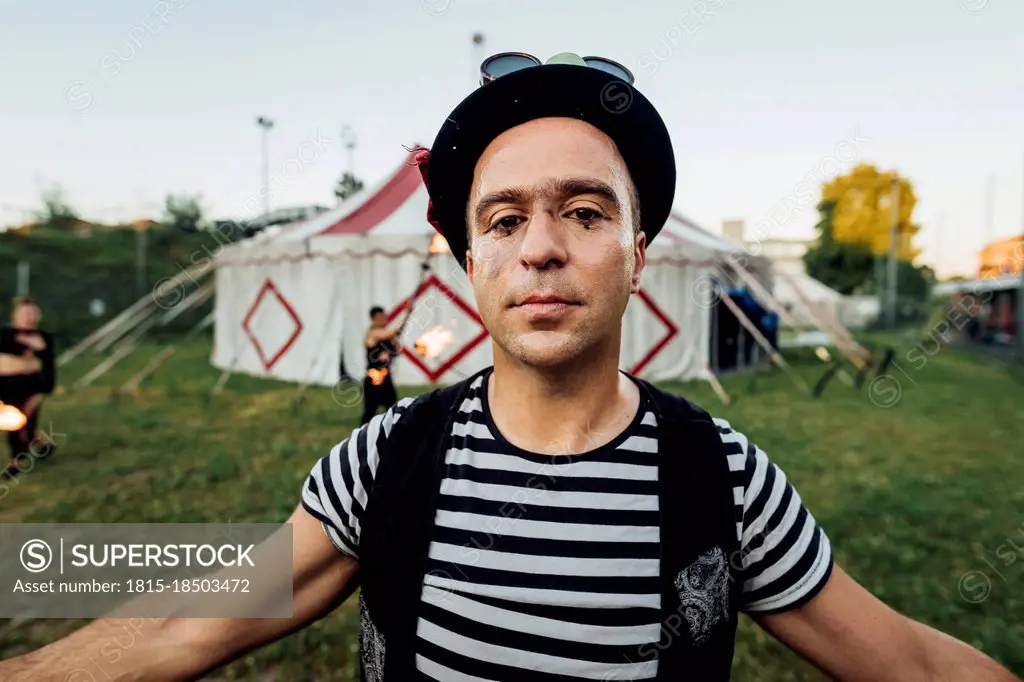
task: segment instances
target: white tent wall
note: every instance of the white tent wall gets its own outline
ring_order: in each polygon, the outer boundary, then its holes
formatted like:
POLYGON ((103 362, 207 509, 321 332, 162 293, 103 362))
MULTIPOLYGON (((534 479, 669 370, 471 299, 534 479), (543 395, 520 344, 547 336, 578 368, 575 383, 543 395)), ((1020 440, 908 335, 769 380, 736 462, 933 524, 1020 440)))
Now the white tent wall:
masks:
POLYGON ((293 254, 276 253, 273 258, 239 259, 235 263, 221 262, 216 273, 218 289, 215 320, 215 342, 211 362, 217 369, 293 382, 330 384, 336 381, 345 316, 340 304, 345 298, 346 277, 338 263, 324 259, 306 259, 300 244, 293 254), (249 329, 257 343, 250 338, 245 329, 247 317, 249 329), (289 309, 295 314, 298 324, 292 318, 289 309))
POLYGON ((648 298, 671 322, 675 329, 673 334, 639 295, 632 296, 624 317, 621 367, 628 371, 640 370, 636 375, 651 381, 706 379, 705 361, 709 354, 710 334, 710 309, 712 301, 712 289, 708 284, 714 272, 713 267, 669 257, 659 258, 657 254, 664 251, 655 247, 649 251, 649 263, 641 277, 641 288, 648 298), (671 339, 642 367, 636 368, 662 339, 672 333, 671 339))
MULTIPOLYGON (((400 325, 406 311, 396 309, 416 293, 421 281, 421 266, 427 256, 431 234, 407 236, 327 236, 311 241, 313 253, 323 253, 345 271, 348 285, 343 307, 346 323, 344 339, 345 368, 349 375, 358 378, 363 376, 367 360, 364 340, 369 324, 369 309, 378 304, 392 316, 392 325, 400 325)), ((424 287, 413 302, 413 308, 399 341, 408 353, 415 354, 415 340, 439 325, 452 335, 442 352, 435 358, 416 356, 426 370, 404 354, 391 368, 396 385, 422 385, 436 382, 452 383, 490 364, 491 352, 490 339, 486 336, 439 378, 436 374, 454 353, 474 342, 484 331, 471 315, 454 303, 439 285, 449 290, 475 314, 476 309, 471 288, 465 275, 450 254, 435 254, 429 259, 430 270, 423 279, 424 287)))
MULTIPOLYGON (((421 280, 421 265, 428 252, 430 232, 417 235, 328 235, 301 242, 280 243, 255 249, 234 247, 225 250, 218 264, 218 289, 213 364, 220 369, 294 382, 329 386, 339 380, 339 359, 342 352, 347 373, 361 378, 367 359, 363 342, 371 306, 380 305, 400 323, 396 308, 412 296, 421 280), (262 290, 264 299, 250 319, 250 328, 260 344, 261 353, 242 327, 262 290), (282 352, 296 326, 278 296, 292 308, 303 327, 296 340, 282 352)), ((641 279, 643 295, 632 297, 625 313, 621 367, 652 380, 707 378, 704 367, 709 353, 711 287, 706 285, 717 270, 711 250, 671 242, 654 245, 648 250, 648 266, 641 279), (655 308, 670 320, 671 327, 662 322, 655 308), (664 337, 672 335, 668 342, 657 348, 664 337)), ((476 308, 469 281, 450 253, 431 255, 427 284, 418 297, 401 340, 409 354, 415 354, 415 340, 438 325, 452 335, 445 349, 434 359, 416 356, 425 369, 404 354, 392 369, 397 385, 421 385, 456 381, 492 363, 491 342, 473 318, 476 308), (438 377, 443 364, 456 352, 477 340, 476 345, 438 377), (439 285, 461 300, 471 313, 457 305, 439 285)))

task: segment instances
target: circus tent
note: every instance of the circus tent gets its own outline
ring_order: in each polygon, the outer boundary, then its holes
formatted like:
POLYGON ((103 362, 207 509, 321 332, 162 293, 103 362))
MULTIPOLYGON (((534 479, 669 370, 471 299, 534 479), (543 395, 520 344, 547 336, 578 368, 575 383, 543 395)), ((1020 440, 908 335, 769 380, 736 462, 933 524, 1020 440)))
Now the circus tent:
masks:
MULTIPOLYGON (((343 372, 360 379, 366 362, 365 337, 370 306, 381 305, 395 322, 411 307, 402 337, 402 358, 393 367, 394 380, 402 386, 454 382, 491 363, 491 342, 479 319, 468 279, 426 220, 427 191, 409 155, 391 176, 326 213, 223 248, 217 260, 214 365, 222 370, 315 385, 335 385, 343 372)), ((625 313, 621 368, 649 380, 707 378, 715 281, 723 278, 729 254, 736 248, 676 213, 648 250, 648 265, 642 276, 640 293, 633 297, 625 313)), ((770 265, 766 259, 747 259, 746 267, 770 289, 770 265)))

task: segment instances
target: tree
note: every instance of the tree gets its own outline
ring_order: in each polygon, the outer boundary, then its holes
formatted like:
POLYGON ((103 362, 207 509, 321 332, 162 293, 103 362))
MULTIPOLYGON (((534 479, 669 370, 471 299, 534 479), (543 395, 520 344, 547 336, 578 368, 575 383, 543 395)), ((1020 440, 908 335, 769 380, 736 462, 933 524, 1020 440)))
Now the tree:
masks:
POLYGON ((340 202, 345 200, 363 188, 363 182, 356 177, 350 172, 346 171, 336 185, 333 192, 340 202))
POLYGON ((166 197, 164 211, 166 223, 184 232, 191 233, 198 231, 203 214, 199 196, 182 194, 178 195, 170 194, 166 197))
POLYGON ((862 163, 853 168, 850 173, 836 177, 822 187, 822 200, 834 204, 831 219, 832 237, 837 243, 865 245, 873 256, 887 256, 890 249, 890 234, 893 216, 893 181, 898 178, 899 195, 897 237, 899 241, 897 255, 899 260, 912 261, 920 253, 912 244, 913 237, 921 228, 910 220, 917 200, 910 182, 891 171, 883 172, 871 164, 862 163))
MULTIPOLYGON (((869 245, 863 242, 843 242, 835 238, 836 199, 821 201, 818 208, 821 217, 815 229, 818 233, 817 243, 805 252, 804 261, 807 274, 844 295, 856 294, 877 295, 886 288, 888 268, 888 254, 873 253, 869 245)), ((927 301, 935 280, 935 273, 927 266, 918 267, 908 260, 897 260, 897 324, 921 321, 927 314, 927 301)))
MULTIPOLYGON (((916 266, 908 261, 898 260, 896 272, 897 294, 900 299, 905 299, 919 302, 927 300, 930 296, 934 278, 930 268, 916 266)), ((878 269, 877 277, 876 290, 886 290, 888 279, 888 270, 884 262, 878 269)))
POLYGON ((71 229, 81 222, 77 212, 68 204, 63 189, 58 185, 54 185, 42 193, 43 210, 38 213, 37 217, 41 224, 47 227, 59 229, 71 229))
POLYGON ((818 207, 821 218, 815 228, 818 233, 818 242, 804 253, 804 261, 808 275, 844 295, 863 293, 865 289, 870 288, 874 269, 874 256, 865 244, 837 242, 834 237, 833 223, 836 201, 822 201, 818 207))

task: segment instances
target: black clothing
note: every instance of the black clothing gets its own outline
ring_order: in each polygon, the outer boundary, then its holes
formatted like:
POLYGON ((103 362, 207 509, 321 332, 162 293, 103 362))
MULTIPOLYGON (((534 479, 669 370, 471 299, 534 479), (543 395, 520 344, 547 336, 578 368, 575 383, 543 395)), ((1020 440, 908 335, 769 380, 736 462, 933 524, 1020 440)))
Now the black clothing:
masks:
POLYGON ((42 331, 16 328, 8 325, 0 328, 0 353, 22 356, 30 352, 43 363, 40 371, 31 374, 0 376, 0 400, 12 404, 12 400, 8 400, 4 395, 9 395, 13 398, 20 396, 27 397, 36 393, 51 394, 55 385, 55 367, 52 335, 42 331), (43 350, 37 351, 19 342, 16 338, 19 334, 36 334, 42 338, 46 345, 43 350))
MULTIPOLYGON (((30 353, 40 360, 42 365, 39 371, 25 374, 0 375, 0 402, 13 406, 24 412, 28 398, 38 394, 51 394, 55 385, 55 369, 53 339, 51 334, 42 331, 16 328, 8 325, 0 328, 0 353, 22 356, 30 353), (38 334, 47 345, 44 349, 37 351, 23 344, 15 338, 20 334, 38 334)), ((29 447, 35 437, 39 416, 42 407, 41 403, 28 417, 25 426, 18 431, 11 431, 7 434, 12 458, 31 453, 29 447)))
MULTIPOLYGON (((40 403, 32 413, 28 415, 26 423, 21 430, 8 432, 8 441, 14 465, 24 470, 26 458, 38 456, 45 444, 39 442, 33 450, 32 445, 38 426, 39 417, 42 407, 40 403)), ((24 404, 14 405, 20 410, 24 410, 24 404)))
POLYGON ((365 376, 363 383, 363 390, 364 410, 361 418, 360 425, 368 423, 377 412, 379 406, 386 410, 397 402, 397 392, 389 373, 379 385, 374 385, 371 377, 365 376))
MULTIPOLYGON (((658 667, 657 680, 689 679, 714 682, 730 680, 742 582, 729 577, 739 546, 734 494, 724 445, 711 415, 679 396, 636 379, 656 415, 659 442, 685 444, 684 449, 657 457, 661 547, 660 568, 662 640, 657 644, 658 667), (695 623, 700 637, 692 635, 695 623)), ((473 382, 490 368, 457 384, 423 394, 406 406, 381 451, 370 498, 364 505, 359 549, 361 570, 361 644, 362 680, 418 680, 415 670, 417 627, 422 606, 422 590, 453 421, 473 382)), ((458 581, 459 575, 446 575, 446 579, 458 581)), ((643 658, 654 652, 638 652, 643 658)))
MULTIPOLYGON (((363 393, 364 409, 361 419, 360 425, 367 424, 377 412, 378 408, 388 409, 397 402, 397 392, 392 380, 389 370, 380 383, 375 385, 369 374, 363 379, 363 393)), ((399 352, 397 345, 387 340, 382 340, 378 344, 367 348, 367 370, 381 370, 388 369, 399 352)))

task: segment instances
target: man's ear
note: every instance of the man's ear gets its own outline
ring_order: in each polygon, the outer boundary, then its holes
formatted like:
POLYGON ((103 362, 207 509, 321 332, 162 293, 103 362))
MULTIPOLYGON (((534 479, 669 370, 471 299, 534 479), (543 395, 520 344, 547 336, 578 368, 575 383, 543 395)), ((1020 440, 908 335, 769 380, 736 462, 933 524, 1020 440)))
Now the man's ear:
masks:
POLYGON ((639 292, 641 274, 646 265, 646 236, 644 232, 639 231, 636 236, 634 246, 634 268, 631 285, 631 293, 635 294, 639 292))
POLYGON ((467 248, 466 255, 466 269, 467 275, 471 283, 473 279, 474 273, 474 263, 471 250, 467 248))

